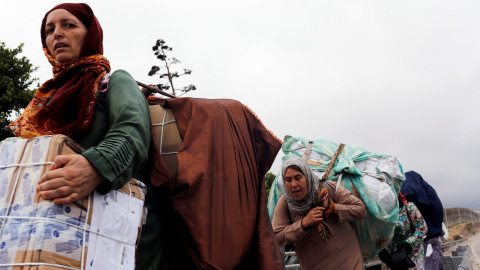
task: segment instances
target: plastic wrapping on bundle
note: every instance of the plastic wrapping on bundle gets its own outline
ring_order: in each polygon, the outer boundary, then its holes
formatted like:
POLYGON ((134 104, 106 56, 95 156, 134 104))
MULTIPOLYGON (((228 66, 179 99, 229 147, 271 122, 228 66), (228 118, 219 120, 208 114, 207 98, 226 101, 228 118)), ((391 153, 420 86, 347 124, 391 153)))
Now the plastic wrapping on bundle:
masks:
MULTIPOLYGON (((370 152, 361 147, 352 145, 346 145, 333 168, 331 174, 327 180, 333 181, 351 191, 363 201, 367 210, 367 217, 362 220, 351 222, 359 242, 362 254, 366 258, 372 258, 382 250, 391 239, 398 217, 399 211, 397 195, 405 178, 402 167, 395 157, 370 152)), ((307 162, 314 173, 321 177, 328 166, 331 159, 338 147, 339 143, 324 139, 313 140, 311 151, 308 156, 307 162)), ((293 137, 287 136, 282 146, 283 155, 282 160, 282 167, 287 159, 294 157, 302 157, 309 143, 308 139, 301 137, 293 137)), ((267 205, 270 217, 272 220, 276 204, 283 193, 281 173, 278 173, 272 185, 267 205)))

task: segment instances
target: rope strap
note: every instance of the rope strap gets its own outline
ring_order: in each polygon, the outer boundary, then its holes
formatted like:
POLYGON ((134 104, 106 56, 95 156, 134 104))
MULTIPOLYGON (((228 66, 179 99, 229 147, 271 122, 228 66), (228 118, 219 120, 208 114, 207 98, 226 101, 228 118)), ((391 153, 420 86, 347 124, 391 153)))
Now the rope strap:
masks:
POLYGON ((303 155, 302 154, 302 158, 305 162, 307 160, 311 150, 313 143, 313 141, 309 141, 306 149, 303 155))
POLYGON ((153 127, 158 126, 164 126, 171 123, 175 123, 176 121, 177 120, 173 120, 168 122, 162 123, 152 124, 153 127))
MULTIPOLYGON (((8 263, 0 264, 0 267, 9 267, 32 266, 49 266, 54 267, 67 269, 72 270, 80 270, 80 268, 77 268, 51 263, 43 263, 37 262, 39 263, 8 263)), ((83 268, 81 268, 81 269, 85 269, 83 268)))
POLYGON ((319 186, 319 190, 321 187, 322 183, 323 183, 327 180, 329 175, 335 164, 337 160, 339 155, 342 151, 345 145, 346 144, 340 143, 339 147, 338 148, 333 156, 330 161, 330 163, 327 168, 325 172, 320 181, 319 186))
POLYGON ((39 163, 33 163, 17 164, 13 164, 1 166, 0 165, 0 169, 2 169, 14 167, 22 167, 33 166, 46 165, 50 165, 54 163, 55 162, 37 162, 39 163))

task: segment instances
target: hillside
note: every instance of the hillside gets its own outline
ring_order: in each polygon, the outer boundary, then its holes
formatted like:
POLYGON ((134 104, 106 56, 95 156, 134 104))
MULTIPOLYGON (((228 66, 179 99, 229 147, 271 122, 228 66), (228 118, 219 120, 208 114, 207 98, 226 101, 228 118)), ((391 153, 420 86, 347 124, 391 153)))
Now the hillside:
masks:
POLYGON ((444 221, 448 228, 449 232, 449 236, 448 241, 452 241, 461 238, 467 238, 480 232, 480 215, 476 212, 466 208, 449 208, 445 209, 446 217, 444 217, 444 221))
POLYGON ((467 238, 474 235, 479 232, 480 232, 480 223, 476 223, 472 224, 471 222, 465 222, 467 223, 463 223, 455 225, 454 225, 448 228, 449 232, 449 237, 447 242, 460 239, 463 238, 467 238))

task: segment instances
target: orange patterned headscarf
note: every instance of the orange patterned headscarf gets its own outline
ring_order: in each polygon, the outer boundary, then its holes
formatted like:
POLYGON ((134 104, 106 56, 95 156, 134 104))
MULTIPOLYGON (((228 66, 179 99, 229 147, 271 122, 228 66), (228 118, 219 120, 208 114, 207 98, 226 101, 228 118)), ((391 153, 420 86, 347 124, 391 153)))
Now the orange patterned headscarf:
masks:
POLYGON ((46 82, 37 90, 33 99, 19 118, 12 122, 9 127, 16 137, 31 138, 38 136, 56 134, 63 134, 69 136, 89 131, 92 124, 99 86, 104 75, 110 71, 109 61, 102 55, 103 51, 102 43, 103 33, 99 23, 89 6, 85 4, 62 4, 55 7, 46 14, 43 20, 41 31, 43 48, 46 56, 53 68, 54 77, 46 82), (44 27, 48 14, 55 9, 65 9, 81 20, 88 29, 79 59, 64 63, 59 63, 52 57, 45 44, 44 27))
POLYGON ((403 204, 405 206, 407 205, 407 201, 405 197, 405 195, 403 195, 400 191, 398 195, 399 202, 401 202, 400 206, 401 205, 403 204))

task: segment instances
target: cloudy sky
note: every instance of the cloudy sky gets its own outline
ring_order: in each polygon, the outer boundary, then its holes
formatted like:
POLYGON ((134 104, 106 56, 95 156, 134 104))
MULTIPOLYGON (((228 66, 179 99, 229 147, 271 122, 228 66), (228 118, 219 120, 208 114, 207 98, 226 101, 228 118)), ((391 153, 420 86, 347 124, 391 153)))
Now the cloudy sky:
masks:
MULTIPOLYGON (((137 80, 147 83, 162 83, 158 77, 147 77, 151 65, 159 65, 151 49, 157 39, 162 38, 173 48, 173 56, 182 61, 177 67, 193 69, 192 75, 181 78, 176 85, 195 84, 198 90, 186 95, 191 97, 237 99, 252 108, 267 126, 281 139, 286 135, 303 136, 312 139, 321 138, 361 146, 372 152, 397 156, 405 171, 416 170, 435 188, 446 207, 460 206, 473 208, 479 203, 480 161, 480 90, 480 1, 449 1, 379 1, 323 1, 246 0, 238 1, 131 1, 117 0, 113 1, 87 1, 96 14, 104 30, 104 54, 111 62, 113 69, 126 69, 137 80)), ((10 49, 24 43, 24 55, 40 68, 34 75, 42 82, 51 78, 51 67, 42 53, 39 30, 43 15, 60 1, 11 1, 2 1, 0 12, 0 38, 10 49)), ((281 152, 272 168, 272 172, 279 173, 281 152)))

